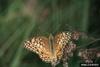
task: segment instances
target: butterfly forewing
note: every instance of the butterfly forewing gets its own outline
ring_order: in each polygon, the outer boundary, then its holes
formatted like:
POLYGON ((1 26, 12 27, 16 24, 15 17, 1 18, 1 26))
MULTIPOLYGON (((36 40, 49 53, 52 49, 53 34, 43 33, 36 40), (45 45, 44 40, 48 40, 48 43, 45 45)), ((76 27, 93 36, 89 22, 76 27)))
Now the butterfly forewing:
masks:
POLYGON ((48 44, 48 38, 44 37, 33 37, 30 41, 26 41, 24 47, 25 45, 25 49, 26 48, 29 50, 34 52, 38 54, 43 61, 50 62, 50 57, 51 55, 48 44))
POLYGON ((71 33, 70 32, 64 33, 66 32, 64 32, 57 34, 55 37, 55 47, 56 51, 55 52, 58 60, 60 60, 62 57, 63 53, 63 49, 67 43, 68 43, 71 38, 71 33))

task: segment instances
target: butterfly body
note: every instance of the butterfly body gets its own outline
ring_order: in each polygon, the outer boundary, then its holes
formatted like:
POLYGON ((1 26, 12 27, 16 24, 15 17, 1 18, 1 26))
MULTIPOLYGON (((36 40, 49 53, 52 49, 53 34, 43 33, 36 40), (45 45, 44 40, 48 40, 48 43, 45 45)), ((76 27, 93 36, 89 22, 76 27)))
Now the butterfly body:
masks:
POLYGON ((33 52, 34 52, 39 55, 40 58, 44 61, 48 63, 51 63, 52 65, 56 65, 62 57, 63 53, 63 48, 65 47, 66 43, 68 43, 70 41, 71 37, 71 33, 67 32, 68 33, 62 32, 60 33, 58 33, 54 38, 54 35, 53 37, 51 33, 48 38, 43 36, 33 37, 30 41, 26 41, 24 46, 26 46, 24 47, 28 49, 33 52))

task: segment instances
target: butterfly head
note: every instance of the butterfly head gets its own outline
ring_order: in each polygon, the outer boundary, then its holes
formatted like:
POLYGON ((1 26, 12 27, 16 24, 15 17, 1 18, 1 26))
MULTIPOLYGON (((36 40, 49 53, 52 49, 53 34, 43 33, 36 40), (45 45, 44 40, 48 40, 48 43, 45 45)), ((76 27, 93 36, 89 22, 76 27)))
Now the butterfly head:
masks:
POLYGON ((54 38, 52 34, 49 35, 49 40, 53 40, 54 38))

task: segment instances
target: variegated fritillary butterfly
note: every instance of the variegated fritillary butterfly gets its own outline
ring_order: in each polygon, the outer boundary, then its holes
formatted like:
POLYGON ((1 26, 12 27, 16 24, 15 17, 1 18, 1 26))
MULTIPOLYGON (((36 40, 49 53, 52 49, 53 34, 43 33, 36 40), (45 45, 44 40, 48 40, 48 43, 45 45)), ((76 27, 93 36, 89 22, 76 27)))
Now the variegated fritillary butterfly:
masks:
POLYGON ((69 32, 63 32, 59 33, 54 37, 51 35, 50 34, 48 38, 43 36, 33 37, 30 41, 26 41, 24 47, 25 45, 25 49, 26 48, 29 50, 34 52, 39 55, 40 58, 44 61, 48 63, 50 63, 55 66, 59 61, 62 57, 63 53, 63 49, 68 42, 70 41, 71 37, 71 33, 69 32))

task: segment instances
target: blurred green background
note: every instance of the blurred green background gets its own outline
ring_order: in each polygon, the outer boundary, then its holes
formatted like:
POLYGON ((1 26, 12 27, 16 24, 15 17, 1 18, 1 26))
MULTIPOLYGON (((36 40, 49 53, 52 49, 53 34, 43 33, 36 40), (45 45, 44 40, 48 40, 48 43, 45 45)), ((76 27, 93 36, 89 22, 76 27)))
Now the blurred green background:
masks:
MULTIPOLYGON (((50 64, 43 62, 42 61, 38 56, 32 52, 28 51, 27 50, 23 48, 23 42, 27 39, 33 37, 31 36, 39 35, 43 35, 45 36, 50 34, 50 33, 54 34, 61 31, 66 31, 70 30, 79 31, 83 32, 93 37, 98 38, 100 37, 100 1, 98 0, 0 0, 0 67, 50 67, 50 64)), ((79 67, 79 62, 75 57, 71 59, 73 60, 69 62, 70 66, 68 67, 79 67)), ((77 45, 87 44, 87 42, 82 41, 78 41, 81 42, 77 45)), ((56 67, 62 67, 62 64, 60 64, 56 67)))

